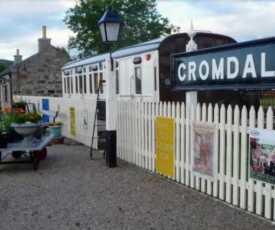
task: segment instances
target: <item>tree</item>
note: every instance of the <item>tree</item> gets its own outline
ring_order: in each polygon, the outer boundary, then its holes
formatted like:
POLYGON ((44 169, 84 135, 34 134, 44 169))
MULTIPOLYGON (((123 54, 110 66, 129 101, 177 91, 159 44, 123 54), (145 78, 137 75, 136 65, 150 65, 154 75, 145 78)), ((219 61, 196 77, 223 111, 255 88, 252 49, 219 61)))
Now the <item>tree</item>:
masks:
POLYGON ((4 71, 7 67, 6 63, 4 62, 0 62, 0 72, 4 71))
POLYGON ((119 48, 128 46, 152 40, 171 33, 171 28, 168 19, 161 16, 156 9, 156 0, 118 0, 114 1, 108 0, 76 0, 76 4, 74 8, 70 8, 66 13, 64 20, 67 25, 76 35, 75 37, 69 37, 69 49, 76 49, 80 52, 78 57, 83 58, 93 55, 113 51, 119 48), (124 23, 123 28, 120 34, 120 39, 118 43, 112 44, 106 44, 102 42, 99 30, 98 23, 99 20, 106 10, 106 6, 110 4, 111 2, 115 12, 116 12, 124 23))

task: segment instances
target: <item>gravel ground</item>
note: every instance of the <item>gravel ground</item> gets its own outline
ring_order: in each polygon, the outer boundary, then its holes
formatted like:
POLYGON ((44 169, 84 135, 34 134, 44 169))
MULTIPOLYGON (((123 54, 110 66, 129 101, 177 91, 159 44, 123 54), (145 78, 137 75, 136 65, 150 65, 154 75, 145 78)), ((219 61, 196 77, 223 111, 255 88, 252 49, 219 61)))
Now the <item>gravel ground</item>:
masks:
POLYGON ((20 164, 0 165, 0 230, 40 230, 45 229, 49 230, 86 229, 156 229, 160 230, 165 229, 171 230, 176 229, 254 229, 275 229, 274 223, 236 208, 227 205, 214 199, 176 183, 165 179, 140 168, 122 161, 118 161, 118 168, 107 168, 101 153, 95 153, 94 160, 90 160, 88 147, 66 140, 65 145, 54 145, 48 148, 48 158, 41 162, 38 170, 33 172, 31 164, 20 164))

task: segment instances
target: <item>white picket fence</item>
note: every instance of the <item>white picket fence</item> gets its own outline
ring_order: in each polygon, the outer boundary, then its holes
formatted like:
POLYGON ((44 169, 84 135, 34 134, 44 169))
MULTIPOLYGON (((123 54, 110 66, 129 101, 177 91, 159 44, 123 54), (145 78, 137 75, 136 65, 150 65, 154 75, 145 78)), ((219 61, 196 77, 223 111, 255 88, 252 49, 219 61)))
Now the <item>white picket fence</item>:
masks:
POLYGON ((216 104, 214 108, 211 104, 209 106, 197 104, 196 106, 177 103, 150 103, 128 102, 119 101, 118 106, 117 143, 118 157, 126 161, 156 173, 156 149, 155 145, 156 135, 156 129, 155 122, 156 116, 175 118, 175 177, 171 179, 233 205, 257 214, 266 218, 275 220, 275 207, 274 203, 275 193, 274 185, 250 179, 249 176, 249 157, 248 134, 250 128, 264 128, 269 130, 273 130, 273 111, 269 107, 266 117, 261 106, 257 114, 252 106, 249 113, 245 107, 240 111, 238 105, 233 109, 230 105, 226 110, 223 104, 220 109, 216 104), (218 173, 217 180, 212 182, 193 175, 191 171, 191 123, 194 121, 212 123, 218 124, 218 140, 216 144, 218 148, 218 173))
MULTIPOLYGON (((175 118, 175 178, 170 178, 173 180, 233 205, 257 214, 271 220, 275 220, 275 190, 274 185, 250 179, 249 174, 248 133, 250 128, 261 128, 273 130, 273 112, 270 107, 265 115, 262 106, 257 113, 252 106, 249 112, 244 108, 240 111, 238 107, 232 108, 230 105, 226 110, 223 105, 221 108, 197 104, 196 107, 178 103, 149 103, 118 101, 117 106, 118 115, 117 120, 117 153, 119 158, 155 173, 156 173, 156 148, 155 144, 156 136, 156 126, 155 122, 156 116, 175 118), (191 152, 193 144, 191 138, 191 125, 193 121, 212 123, 218 124, 218 139, 217 143, 218 151, 218 173, 217 180, 213 182, 192 175, 191 160, 191 152)), ((64 136, 71 138, 88 146, 91 146, 92 130, 96 103, 95 98, 87 99, 80 99, 48 98, 50 102, 50 110, 55 110, 59 108, 60 112, 57 120, 64 122, 64 126, 62 132, 64 136), (70 129, 70 107, 75 108, 76 135, 72 135, 70 129), (88 129, 83 126, 83 116, 84 110, 88 111, 88 129)), ((34 103, 39 107, 42 103, 42 97, 30 97, 26 96, 14 99, 23 99, 34 103)))

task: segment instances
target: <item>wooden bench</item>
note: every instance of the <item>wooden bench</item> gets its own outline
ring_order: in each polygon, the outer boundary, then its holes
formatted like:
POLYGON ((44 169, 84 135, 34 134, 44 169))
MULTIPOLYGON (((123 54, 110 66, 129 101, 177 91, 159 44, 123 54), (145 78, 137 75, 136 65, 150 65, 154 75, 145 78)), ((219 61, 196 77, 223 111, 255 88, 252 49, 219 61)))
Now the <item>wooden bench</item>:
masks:
POLYGON ((53 118, 53 123, 55 123, 55 119, 57 118, 59 111, 54 111, 42 110, 43 118, 44 121, 44 116, 46 115, 53 118))

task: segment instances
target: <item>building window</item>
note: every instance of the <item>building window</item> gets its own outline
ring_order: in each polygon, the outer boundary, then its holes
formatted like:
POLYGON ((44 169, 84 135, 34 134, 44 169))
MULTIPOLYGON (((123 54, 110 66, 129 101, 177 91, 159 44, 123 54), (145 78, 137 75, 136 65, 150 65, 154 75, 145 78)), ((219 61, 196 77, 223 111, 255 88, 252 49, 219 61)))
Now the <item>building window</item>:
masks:
POLYGON ((142 80, 141 71, 141 67, 135 67, 135 84, 136 94, 141 94, 141 86, 142 80))

